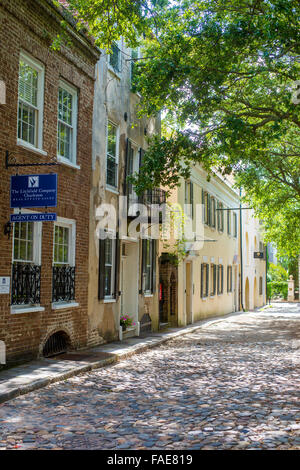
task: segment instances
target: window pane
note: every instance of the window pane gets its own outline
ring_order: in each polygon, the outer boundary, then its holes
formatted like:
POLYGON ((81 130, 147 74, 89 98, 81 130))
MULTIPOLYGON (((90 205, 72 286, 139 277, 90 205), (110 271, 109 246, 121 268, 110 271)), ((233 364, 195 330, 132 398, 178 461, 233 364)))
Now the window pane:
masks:
POLYGON ((109 62, 110 64, 116 72, 120 72, 120 61, 121 63, 120 56, 121 52, 117 45, 114 42, 112 45, 112 51, 109 57, 109 62))
POLYGON ((111 266, 105 266, 105 295, 109 296, 110 295, 112 294, 111 289, 111 266))
POLYGON ((36 107, 37 105, 38 78, 38 72, 31 67, 27 65, 24 61, 21 61, 19 71, 19 99, 20 99, 36 107))
POLYGON ((107 150, 110 155, 116 159, 116 140, 117 130, 115 126, 109 122, 108 123, 108 141, 107 150))

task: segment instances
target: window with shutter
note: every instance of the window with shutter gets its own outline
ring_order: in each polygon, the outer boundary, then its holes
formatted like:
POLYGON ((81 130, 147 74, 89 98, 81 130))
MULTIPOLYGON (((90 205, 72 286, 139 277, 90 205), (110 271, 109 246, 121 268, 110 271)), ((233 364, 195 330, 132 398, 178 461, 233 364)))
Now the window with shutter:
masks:
POLYGON ((99 300, 104 299, 115 299, 117 294, 116 289, 116 274, 118 274, 116 271, 117 261, 119 258, 119 252, 118 254, 119 245, 116 238, 113 233, 109 233, 107 238, 99 240, 99 285, 98 294, 99 300))
POLYGON ((156 288, 156 240, 144 239, 142 242, 142 293, 147 295, 155 293, 156 288))

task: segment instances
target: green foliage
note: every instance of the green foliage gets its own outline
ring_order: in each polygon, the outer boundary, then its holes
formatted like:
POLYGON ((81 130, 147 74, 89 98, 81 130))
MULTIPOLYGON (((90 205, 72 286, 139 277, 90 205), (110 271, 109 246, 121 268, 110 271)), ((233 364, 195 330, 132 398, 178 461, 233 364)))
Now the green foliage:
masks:
POLYGON ((160 182, 164 185, 177 185, 180 176, 187 177, 190 166, 200 162, 206 170, 217 167, 225 174, 236 173, 238 185, 242 185, 247 195, 247 201, 254 207, 257 216, 265 221, 266 241, 275 240, 280 253, 294 255, 300 251, 300 133, 299 106, 293 101, 294 85, 299 76, 300 31, 298 25, 300 17, 299 3, 292 0, 251 1, 231 0, 187 0, 174 2, 172 7, 164 11, 160 23, 161 27, 158 35, 147 37, 144 46, 146 59, 140 64, 138 88, 143 98, 143 111, 149 115, 164 110, 167 122, 173 130, 160 141, 156 138, 146 154, 142 171, 136 187, 144 189, 160 182))
POLYGON ((282 266, 273 264, 274 263, 270 263, 268 269, 268 280, 271 281, 285 281, 285 283, 288 279, 288 273, 282 266))
POLYGON ((268 297, 271 298, 277 297, 281 297, 286 300, 287 299, 288 291, 288 283, 283 281, 274 281, 272 282, 268 282, 267 286, 268 290, 268 297))
MULTIPOLYGON (((162 8, 168 4, 168 0, 68 0, 67 12, 76 20, 76 26, 79 31, 84 30, 86 34, 92 37, 98 47, 103 49, 110 50, 113 42, 118 41, 121 37, 124 38, 127 44, 133 47, 137 46, 139 42, 139 38, 146 32, 150 33, 159 20, 159 13, 162 8)), ((54 0, 54 3, 60 5, 60 1, 54 0)))

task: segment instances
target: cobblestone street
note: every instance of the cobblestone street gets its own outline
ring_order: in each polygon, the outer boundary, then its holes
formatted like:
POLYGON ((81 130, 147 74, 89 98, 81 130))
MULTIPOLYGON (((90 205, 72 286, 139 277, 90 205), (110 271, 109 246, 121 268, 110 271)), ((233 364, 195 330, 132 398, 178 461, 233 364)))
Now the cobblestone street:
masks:
POLYGON ((137 355, 115 365, 80 375, 17 398, 0 406, 0 449, 234 449, 300 449, 299 375, 300 327, 300 304, 275 304, 260 312, 233 316, 166 343, 159 347, 137 355))

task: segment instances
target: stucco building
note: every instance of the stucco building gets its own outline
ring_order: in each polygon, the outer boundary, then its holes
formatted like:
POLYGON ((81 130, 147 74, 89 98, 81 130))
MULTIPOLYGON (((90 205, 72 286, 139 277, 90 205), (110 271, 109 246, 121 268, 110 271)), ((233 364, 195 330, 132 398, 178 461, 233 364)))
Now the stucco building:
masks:
POLYGON ((127 176, 139 171, 144 152, 147 147, 147 136, 160 132, 160 119, 138 119, 137 112, 140 97, 132 91, 132 79, 134 68, 132 59, 137 52, 126 47, 121 40, 118 44, 114 44, 110 55, 103 52, 97 65, 96 73, 93 134, 92 186, 90 194, 89 257, 89 301, 88 305, 89 325, 89 344, 92 345, 139 334, 146 329, 158 329, 158 245, 156 240, 142 240, 137 236, 131 236, 127 229, 137 212, 129 209, 131 204, 139 202, 150 203, 156 198, 158 203, 163 201, 163 190, 151 191, 138 199, 132 186, 127 180, 127 176), (109 205, 108 211, 112 208, 118 223, 112 223, 108 233, 111 239, 99 240, 100 224, 105 211, 105 205, 109 205), (120 327, 120 315, 128 314, 135 324, 124 333, 120 327))

